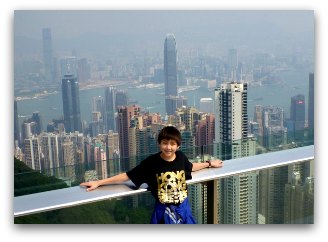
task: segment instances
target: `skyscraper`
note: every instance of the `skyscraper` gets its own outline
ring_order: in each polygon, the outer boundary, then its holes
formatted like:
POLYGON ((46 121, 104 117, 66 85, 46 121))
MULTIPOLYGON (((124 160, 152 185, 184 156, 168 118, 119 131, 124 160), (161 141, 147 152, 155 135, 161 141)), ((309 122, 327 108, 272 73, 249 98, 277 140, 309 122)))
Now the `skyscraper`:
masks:
POLYGON ((50 175, 54 176, 58 176, 59 174, 58 169, 59 171, 60 163, 60 143, 58 137, 58 135, 53 133, 44 133, 41 138, 41 148, 43 156, 42 166, 42 170, 47 171, 50 175))
POLYGON ((18 115, 17 100, 14 100, 14 141, 17 141, 20 146, 20 135, 19 122, 18 115))
POLYGON ((39 111, 34 111, 36 112, 33 112, 31 119, 31 121, 36 123, 35 132, 36 134, 40 134, 43 130, 42 119, 39 111))
POLYGON ((299 172, 293 172, 291 181, 285 185, 285 194, 284 215, 284 219, 283 224, 313 224, 314 222, 314 177, 307 177, 305 181, 306 182, 302 182, 301 175, 299 172))
POLYGON ((107 134, 107 142, 106 142, 108 146, 108 156, 109 162, 108 166, 109 170, 109 176, 112 176, 117 174, 121 171, 119 155, 119 137, 118 133, 115 133, 111 130, 109 130, 107 134))
POLYGON ((221 86, 215 89, 215 142, 217 145, 218 156, 224 159, 232 159, 249 155, 250 150, 246 149, 232 149, 233 144, 247 145, 248 141, 248 127, 247 104, 247 83, 239 83, 231 82, 221 84, 221 86))
POLYGON ((165 39, 164 46, 164 71, 165 97, 166 113, 169 115, 173 114, 175 110, 172 110, 172 106, 177 106, 171 104, 176 100, 177 100, 178 91, 177 84, 178 86, 177 75, 177 53, 175 36, 172 34, 168 34, 165 39))
POLYGON ((119 90, 114 94, 116 94, 115 97, 115 110, 120 106, 124 106, 128 105, 128 99, 127 94, 125 90, 119 90))
MULTIPOLYGON (((247 99, 247 83, 223 83, 221 86, 215 89, 215 130, 214 155, 220 159, 225 160, 243 157, 251 155, 255 155, 255 142, 248 137, 247 99)), ((258 208, 257 202, 258 188, 258 174, 253 172, 243 174, 221 179, 219 183, 219 223, 230 224, 256 224, 258 208)))
POLYGON ((284 120, 284 112, 282 108, 274 106, 264 106, 256 105, 255 112, 255 121, 260 125, 259 130, 262 133, 258 133, 259 138, 263 142, 261 143, 265 148, 273 149, 277 148, 281 145, 285 145, 287 141, 287 128, 285 128, 283 124, 284 120))
POLYGON ((45 76, 46 81, 50 82, 50 83, 54 81, 54 70, 53 59, 52 46, 52 42, 51 29, 49 28, 43 28, 42 30, 43 50, 43 60, 44 64, 45 76))
POLYGON ((263 106, 261 105, 255 105, 254 110, 254 121, 255 122, 251 123, 251 133, 255 135, 257 139, 257 142, 261 145, 263 145, 264 141, 263 136, 264 136, 263 125, 263 117, 262 113, 263 111, 263 106))
POLYGON ((175 36, 172 34, 168 34, 166 37, 164 45, 164 73, 165 79, 164 77, 165 83, 165 96, 177 96, 178 92, 177 91, 177 53, 175 36))
POLYGON ((90 66, 87 59, 85 58, 83 58, 78 60, 78 64, 77 69, 79 81, 81 83, 85 82, 89 80, 91 76, 90 66))
POLYGON ((92 108, 92 112, 100 112, 101 114, 101 118, 105 117, 104 116, 105 102, 105 101, 103 97, 101 96, 95 96, 97 97, 92 97, 91 108, 92 108))
POLYGON ((110 130, 115 131, 116 131, 115 117, 116 107, 116 101, 115 103, 116 95, 116 89, 113 87, 107 87, 105 91, 105 116, 104 118, 106 126, 106 131, 110 130))
POLYGON ((204 146, 204 150, 205 154, 209 154, 212 155, 213 153, 213 145, 215 130, 215 118, 213 113, 209 114, 206 114, 206 115, 203 119, 198 121, 196 126, 195 129, 195 143, 196 147, 199 147, 204 146))
POLYGON ((140 107, 136 105, 132 105, 134 106, 124 106, 118 107, 118 118, 117 127, 119 135, 119 140, 120 156, 123 161, 121 164, 122 168, 122 171, 126 171, 130 169, 131 168, 129 163, 130 149, 130 145, 129 134, 131 125, 131 121, 140 111, 140 107))
POLYGON ((65 169, 61 172, 61 176, 71 179, 73 181, 75 181, 76 177, 75 167, 74 166, 75 162, 74 151, 74 145, 72 141, 68 138, 65 138, 65 139, 62 144, 62 155, 62 161, 64 165, 65 169))
POLYGON ((283 166, 270 169, 263 169, 259 171, 259 224, 284 224, 284 207, 285 199, 284 201, 285 189, 285 185, 288 181, 288 166, 283 166))
POLYGON ((296 141, 303 141, 304 137, 305 119, 305 98, 303 94, 299 94, 295 96, 294 95, 291 99, 290 114, 290 119, 292 124, 292 128, 291 132, 293 136, 296 141))
POLYGON ((309 76, 309 88, 308 105, 308 125, 309 129, 313 130, 314 128, 314 73, 310 73, 309 76))
POLYGON ((81 133, 81 116, 80 111, 79 88, 79 84, 76 77, 72 75, 64 75, 63 79, 62 80, 62 98, 63 104, 64 120, 65 128, 66 132, 80 131, 81 133))
POLYGON ((106 144, 101 141, 97 139, 95 139, 94 142, 94 149, 93 149, 95 165, 98 177, 99 177, 102 179, 107 178, 108 176, 108 171, 107 173, 108 168, 107 167, 106 148, 106 144))
POLYGON ((33 136, 27 137, 29 138, 24 139, 24 163, 29 167, 34 170, 40 171, 41 169, 41 150, 40 143, 38 137, 36 137, 32 135, 33 136))

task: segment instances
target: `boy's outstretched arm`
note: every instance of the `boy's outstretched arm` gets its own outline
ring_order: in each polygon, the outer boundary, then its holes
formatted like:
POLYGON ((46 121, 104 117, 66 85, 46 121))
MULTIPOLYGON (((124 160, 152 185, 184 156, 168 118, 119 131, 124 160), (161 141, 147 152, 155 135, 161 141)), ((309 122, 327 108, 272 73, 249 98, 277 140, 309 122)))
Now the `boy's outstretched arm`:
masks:
POLYGON ((92 181, 86 182, 81 183, 80 186, 85 186, 88 188, 85 190, 90 191, 91 191, 102 185, 104 185, 118 183, 124 182, 129 180, 129 178, 126 173, 122 173, 111 177, 96 181, 92 181))
POLYGON ((223 161, 218 159, 216 160, 212 160, 202 163, 193 163, 192 171, 196 171, 206 168, 221 168, 223 165, 223 161))

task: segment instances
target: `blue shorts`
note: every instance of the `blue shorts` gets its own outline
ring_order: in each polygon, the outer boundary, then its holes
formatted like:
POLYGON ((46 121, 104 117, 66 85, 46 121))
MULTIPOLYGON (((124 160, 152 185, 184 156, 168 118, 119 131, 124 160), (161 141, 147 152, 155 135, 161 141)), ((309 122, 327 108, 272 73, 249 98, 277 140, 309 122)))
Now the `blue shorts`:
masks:
POLYGON ((153 214, 152 215, 150 223, 153 224, 162 224, 160 223, 169 224, 196 224, 196 223, 192 215, 188 199, 187 197, 181 204, 177 205, 169 205, 163 204, 157 201, 156 201, 153 214))

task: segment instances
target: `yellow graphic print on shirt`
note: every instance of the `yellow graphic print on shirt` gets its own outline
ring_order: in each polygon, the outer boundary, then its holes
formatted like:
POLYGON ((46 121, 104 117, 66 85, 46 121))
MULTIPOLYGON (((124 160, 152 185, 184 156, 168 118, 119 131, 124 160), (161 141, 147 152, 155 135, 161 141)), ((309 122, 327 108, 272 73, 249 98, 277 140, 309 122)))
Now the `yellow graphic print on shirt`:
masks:
POLYGON ((178 171, 176 172, 167 172, 159 174, 157 174, 158 194, 159 201, 162 203, 182 203, 187 196, 187 189, 185 176, 185 172, 183 171, 178 171))

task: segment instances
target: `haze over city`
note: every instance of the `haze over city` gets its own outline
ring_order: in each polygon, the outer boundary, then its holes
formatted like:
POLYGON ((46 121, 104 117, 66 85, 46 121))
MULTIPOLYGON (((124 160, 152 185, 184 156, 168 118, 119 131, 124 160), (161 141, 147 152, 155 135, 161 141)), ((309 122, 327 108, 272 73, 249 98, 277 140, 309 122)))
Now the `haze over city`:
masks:
POLYGON ((145 11, 130 10, 112 11, 42 11, 15 11, 14 29, 15 53, 15 58, 21 58, 27 55, 35 55, 41 52, 41 29, 48 27, 52 30, 54 52, 58 54, 66 54, 74 49, 79 55, 89 58, 105 59, 117 54, 131 52, 135 54, 146 53, 162 54, 162 43, 167 33, 175 33, 180 54, 195 48, 199 49, 205 53, 219 54, 226 53, 227 48, 238 48, 240 55, 246 54, 253 50, 270 50, 278 54, 284 53, 288 54, 300 52, 304 55, 312 55, 314 46, 313 32, 314 28, 313 11, 273 11, 269 10, 259 11, 209 11, 182 10, 178 11, 149 10, 145 11))

